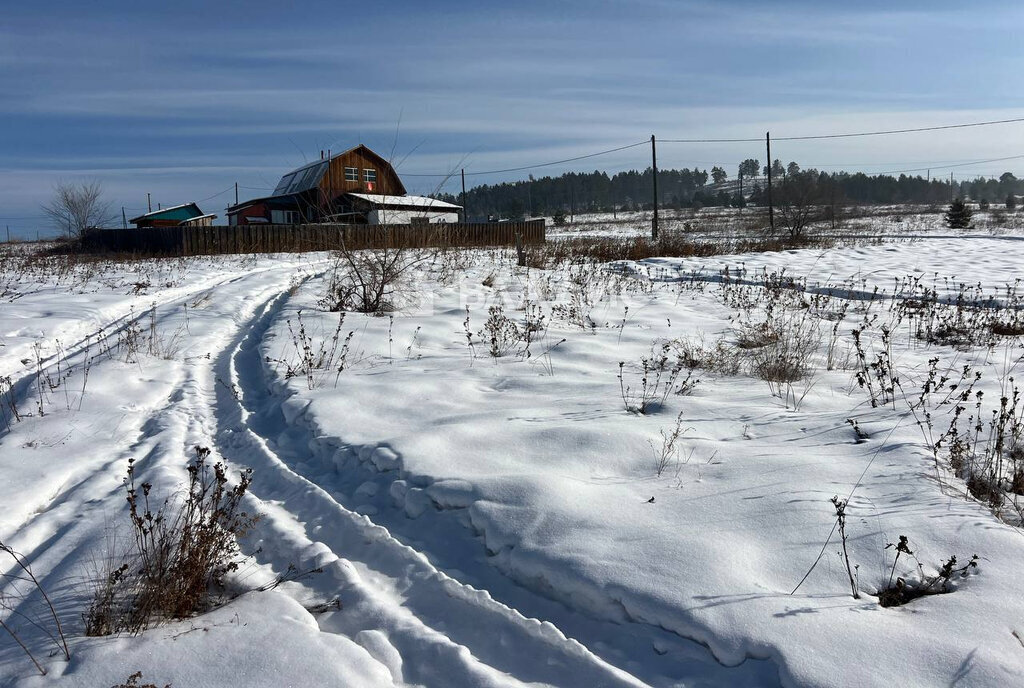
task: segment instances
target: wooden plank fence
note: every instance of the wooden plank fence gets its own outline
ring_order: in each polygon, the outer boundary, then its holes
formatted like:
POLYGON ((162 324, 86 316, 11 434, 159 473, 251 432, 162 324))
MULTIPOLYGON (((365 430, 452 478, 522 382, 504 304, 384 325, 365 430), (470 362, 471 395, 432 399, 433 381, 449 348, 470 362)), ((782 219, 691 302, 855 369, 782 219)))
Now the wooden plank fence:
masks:
POLYGON ((335 250, 343 246, 351 249, 510 246, 515 244, 517 234, 521 234, 523 244, 540 244, 545 242, 546 232, 545 219, 518 222, 405 225, 361 225, 337 224, 281 225, 259 224, 231 226, 139 228, 135 229, 97 229, 88 231, 82 238, 82 246, 86 251, 175 256, 314 251, 335 250))

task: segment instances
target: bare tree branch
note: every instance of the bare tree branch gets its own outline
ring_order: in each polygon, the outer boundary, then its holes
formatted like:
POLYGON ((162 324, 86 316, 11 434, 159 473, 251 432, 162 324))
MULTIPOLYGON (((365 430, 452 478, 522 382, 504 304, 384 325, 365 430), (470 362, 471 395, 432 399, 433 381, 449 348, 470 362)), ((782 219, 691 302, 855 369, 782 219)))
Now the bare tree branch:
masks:
POLYGON ((115 218, 109 202, 104 200, 102 184, 98 181, 89 181, 76 183, 60 183, 55 186, 53 199, 41 207, 42 211, 51 221, 56 229, 69 238, 80 238, 86 229, 112 223, 115 218))

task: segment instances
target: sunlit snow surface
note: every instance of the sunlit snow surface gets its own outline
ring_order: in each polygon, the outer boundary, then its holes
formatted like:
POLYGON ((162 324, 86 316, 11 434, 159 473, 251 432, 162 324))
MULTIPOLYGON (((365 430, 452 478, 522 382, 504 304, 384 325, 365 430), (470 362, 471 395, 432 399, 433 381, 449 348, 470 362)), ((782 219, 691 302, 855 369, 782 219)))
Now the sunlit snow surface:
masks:
MULTIPOLYGON (((1024 605, 1019 586, 1024 539, 986 506, 963 497, 963 483, 934 459, 904 400, 876 409, 855 382, 851 330, 872 310, 885 318, 892 292, 909 277, 951 299, 966 285, 994 291, 1021 277, 1024 243, 1008 237, 918 239, 896 243, 552 270, 518 269, 510 252, 486 251, 431 257, 414 268, 393 316, 339 315, 320 308, 333 261, 327 254, 210 258, 87 267, 62 276, 44 269, 4 275, 0 308, 0 373, 14 384, 0 422, 0 538, 25 555, 55 601, 72 639, 72 662, 53 656, 40 630, 14 618, 50 673, 42 678, 10 638, 0 632, 0 686, 111 686, 137 671, 157 685, 696 686, 1009 686, 1024 681, 1024 605), (235 576, 238 590, 255 588, 287 570, 323 569, 265 593, 250 593, 209 614, 155 628, 140 637, 83 638, 81 620, 104 555, 128 544, 122 479, 130 457, 159 495, 181 486, 193 445, 209 446, 234 467, 256 471, 248 506, 263 516, 242 547, 251 558, 235 576), (644 415, 625 411, 618 372, 635 392, 643 359, 668 342, 734 340, 738 297, 754 299, 781 276, 794 278, 804 299, 827 293, 850 298, 833 353, 848 366, 827 371, 824 356, 835 322, 821 313, 822 342, 809 380, 797 383, 798 411, 744 371, 734 377, 703 371, 691 396, 669 395, 644 415), (873 596, 891 575, 893 541, 906 534, 927 575, 954 553, 962 563, 978 553, 981 565, 952 592, 884 610, 873 596), (516 323, 544 315, 528 354, 491 357, 486 322, 494 306, 516 323), (847 529, 862 596, 853 600, 835 537, 799 591, 790 594, 818 556, 835 520, 830 498, 851 493, 847 529), (288 377, 302 356, 294 338, 301 324, 316 348, 339 332, 332 368, 288 377), (680 458, 658 477, 653 452, 681 416, 680 458), (341 609, 311 615, 305 608, 336 599, 341 609), (870 438, 860 442, 846 419, 853 419, 870 438)), ((993 386, 1020 355, 1019 340, 1002 340, 991 354, 916 341, 905 322, 894 334, 893 357, 909 397, 918 392, 929 358, 952 370, 973 361, 993 386)), ((41 602, 32 595, 7 603, 38 619, 41 602)), ((917 577, 916 563, 902 559, 894 575, 917 577)))

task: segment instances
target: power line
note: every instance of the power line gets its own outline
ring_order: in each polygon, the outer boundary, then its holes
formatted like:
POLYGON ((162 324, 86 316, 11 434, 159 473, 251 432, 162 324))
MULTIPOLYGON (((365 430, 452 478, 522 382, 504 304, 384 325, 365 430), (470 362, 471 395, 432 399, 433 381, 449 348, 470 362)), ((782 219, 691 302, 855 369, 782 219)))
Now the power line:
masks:
MULTIPOLYGON (((475 172, 466 172, 466 176, 476 176, 496 174, 528 170, 537 168, 546 167, 572 162, 604 155, 648 144, 650 140, 645 140, 639 142, 566 159, 555 161, 535 164, 512 168, 475 172)), ((447 173, 439 174, 403 174, 402 177, 449 177, 455 173, 447 173)))
MULTIPOLYGON (((975 127, 1024 122, 1024 118, 1009 119, 947 125, 887 130, 881 130, 862 132, 813 135, 778 137, 772 137, 772 141, 791 141, 848 138, 922 132, 975 127)), ((659 142, 670 143, 762 143, 763 137, 752 138, 658 139, 659 142)))
MULTIPOLYGON (((935 131, 1024 122, 1023 117, 1008 119, 899 129, 812 135, 773 137, 773 141, 803 141, 875 136, 935 131)), ((481 176, 523 171, 573 162, 646 145, 649 141, 645 140, 639 142, 560 160, 502 169, 475 172, 467 171, 465 176, 481 176)), ((690 139, 656 139, 664 143, 763 143, 763 136, 754 138, 712 138, 690 139)), ((450 177, 452 173, 407 173, 403 177, 450 177)))
POLYGON ((1024 122, 1024 118, 1009 119, 970 123, 890 130, 853 133, 807 136, 784 137, 772 138, 776 141, 789 141, 846 138, 923 132, 964 128, 1024 122))
MULTIPOLYGON (((1023 118, 1016 118, 935 126, 829 134, 774 137, 773 141, 795 141, 818 140, 888 135, 947 130, 1024 122, 1023 118)), ((482 176, 517 172, 560 165, 605 155, 647 145, 649 140, 640 141, 595 152, 558 160, 501 169, 465 172, 465 176, 482 176)), ((869 175, 894 174, 923 171, 929 169, 948 169, 1024 158, 1022 155, 946 165, 930 165, 924 167, 886 172, 864 173, 869 175)), ((678 143, 685 144, 708 143, 763 143, 763 137, 753 138, 656 139, 662 143, 678 143)), ((431 178, 452 178, 453 172, 441 173, 406 173, 402 177, 431 178)), ((45 216, 0 217, 3 220, 26 220, 45 219, 45 216)), ((236 187, 232 186, 196 202, 205 202, 229 192, 236 187)), ((276 187, 238 186, 242 189, 260 191, 271 190, 276 187)), ((816 167, 840 167, 844 165, 830 164, 816 167)), ((732 164, 728 163, 709 163, 702 164, 732 164)))
POLYGON ((898 174, 910 172, 918 172, 928 170, 945 169, 949 169, 979 165, 996 162, 1001 162, 1011 160, 1024 159, 1024 155, 1011 156, 946 165, 935 165, 927 167, 881 172, 877 172, 863 173, 867 175, 885 175, 898 174))
MULTIPOLYGON (((889 162, 823 163, 816 163, 800 161, 801 169, 839 168, 840 172, 850 169, 854 169, 875 166, 916 164, 922 166, 917 168, 908 168, 882 172, 863 172, 868 175, 894 174, 961 167, 970 167, 975 165, 1019 159, 1024 157, 1019 155, 985 160, 962 160, 950 161, 946 160, 928 161, 889 162)), ((673 159, 672 164, 686 164, 719 166, 725 168, 739 165, 742 161, 714 161, 683 159, 673 159)), ((667 167, 665 171, 673 169, 667 167)))
POLYGON ((231 191, 235 188, 233 183, 231 186, 226 189, 222 191, 205 198, 198 201, 193 201, 196 203, 201 203, 212 199, 222 195, 231 191))

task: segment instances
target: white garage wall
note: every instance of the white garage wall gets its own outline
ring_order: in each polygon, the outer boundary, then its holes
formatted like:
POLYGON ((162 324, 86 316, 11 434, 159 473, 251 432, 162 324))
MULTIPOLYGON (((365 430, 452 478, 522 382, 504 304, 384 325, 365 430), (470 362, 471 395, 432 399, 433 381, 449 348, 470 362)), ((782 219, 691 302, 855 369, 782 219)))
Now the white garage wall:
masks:
POLYGON ((430 223, 456 223, 460 220, 457 212, 448 212, 417 210, 397 210, 375 209, 369 212, 367 217, 370 224, 411 224, 413 218, 426 217, 430 223))

